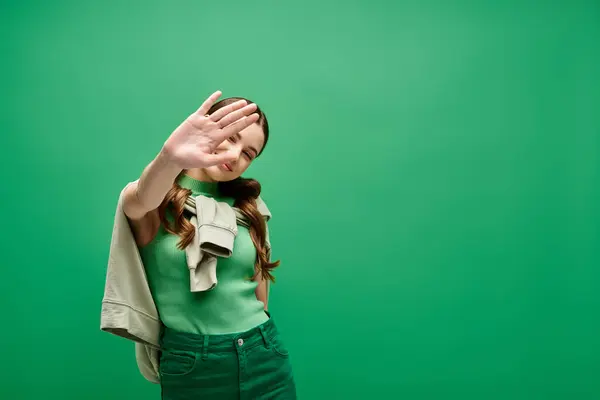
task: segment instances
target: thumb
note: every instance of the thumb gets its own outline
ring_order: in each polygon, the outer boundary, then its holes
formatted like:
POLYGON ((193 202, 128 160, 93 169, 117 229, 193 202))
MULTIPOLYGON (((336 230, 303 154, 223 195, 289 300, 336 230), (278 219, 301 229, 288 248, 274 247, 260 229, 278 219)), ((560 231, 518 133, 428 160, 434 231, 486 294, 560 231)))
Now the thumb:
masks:
POLYGON ((205 160, 206 164, 209 164, 206 166, 210 166, 217 165, 233 161, 237 158, 237 154, 234 152, 230 151, 219 154, 207 154, 205 160))

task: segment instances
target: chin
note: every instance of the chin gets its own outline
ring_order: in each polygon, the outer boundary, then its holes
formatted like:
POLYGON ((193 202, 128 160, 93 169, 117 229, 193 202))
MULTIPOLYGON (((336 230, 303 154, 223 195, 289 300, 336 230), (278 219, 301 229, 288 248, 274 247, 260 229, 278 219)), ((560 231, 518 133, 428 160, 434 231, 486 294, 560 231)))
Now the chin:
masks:
POLYGON ((223 170, 216 166, 209 167, 205 170, 206 174, 212 181, 217 182, 225 182, 233 180, 239 177, 240 175, 234 172, 227 172, 223 170))

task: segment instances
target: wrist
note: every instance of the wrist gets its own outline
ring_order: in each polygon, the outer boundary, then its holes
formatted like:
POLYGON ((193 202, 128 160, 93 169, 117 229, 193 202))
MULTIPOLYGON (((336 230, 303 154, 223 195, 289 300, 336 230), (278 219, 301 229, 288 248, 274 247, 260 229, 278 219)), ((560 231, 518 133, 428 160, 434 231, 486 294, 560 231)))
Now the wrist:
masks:
POLYGON ((176 163, 172 152, 167 145, 163 145, 163 146, 157 155, 155 159, 157 163, 164 166, 170 165, 174 165, 178 164, 176 163))
POLYGON ((176 161, 167 147, 163 146, 163 148, 159 152, 155 159, 155 163, 163 169, 170 171, 174 174, 179 174, 183 169, 176 161))

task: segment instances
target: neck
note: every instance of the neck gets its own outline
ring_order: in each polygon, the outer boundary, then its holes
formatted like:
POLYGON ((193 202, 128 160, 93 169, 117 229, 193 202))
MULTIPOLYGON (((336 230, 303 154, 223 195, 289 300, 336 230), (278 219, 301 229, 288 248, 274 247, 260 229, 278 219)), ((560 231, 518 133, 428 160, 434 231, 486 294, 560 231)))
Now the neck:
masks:
POLYGON ((215 196, 219 194, 219 186, 217 182, 211 182, 197 179, 190 174, 185 172, 177 178, 177 183, 183 188, 191 190, 194 195, 202 194, 206 195, 215 196))

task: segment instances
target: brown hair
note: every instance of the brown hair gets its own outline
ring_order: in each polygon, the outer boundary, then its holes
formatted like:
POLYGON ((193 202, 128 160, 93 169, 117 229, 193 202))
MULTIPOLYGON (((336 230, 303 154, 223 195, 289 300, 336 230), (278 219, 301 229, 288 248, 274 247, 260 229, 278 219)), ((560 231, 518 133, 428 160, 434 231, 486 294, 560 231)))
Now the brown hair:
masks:
MULTIPOLYGON (((218 190, 220 195, 234 199, 234 204, 248 220, 250 224, 249 230, 252 241, 256 249, 255 272, 253 278, 260 274, 263 278, 274 282, 275 278, 270 272, 279 265, 280 261, 270 262, 270 253, 266 245, 266 223, 264 218, 257 208, 256 200, 261 192, 261 184, 255 180, 240 177, 231 181, 218 183, 218 190)), ((178 244, 178 249, 183 249, 191 243, 195 233, 194 227, 184 215, 186 198, 192 193, 189 189, 183 188, 175 182, 159 207, 159 213, 160 219, 166 231, 179 236, 181 239, 178 244), (174 221, 173 227, 166 217, 167 208, 171 210, 174 221)), ((264 145, 259 155, 264 151, 269 137, 269 128, 266 116, 262 110, 257 106, 256 112, 259 116, 258 123, 264 131, 264 145)), ((219 101, 212 106, 208 113, 208 115, 227 105, 239 100, 245 100, 248 104, 252 103, 250 100, 238 97, 233 97, 219 101)), ((182 171, 181 176, 186 171, 182 171)))

